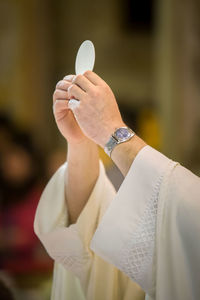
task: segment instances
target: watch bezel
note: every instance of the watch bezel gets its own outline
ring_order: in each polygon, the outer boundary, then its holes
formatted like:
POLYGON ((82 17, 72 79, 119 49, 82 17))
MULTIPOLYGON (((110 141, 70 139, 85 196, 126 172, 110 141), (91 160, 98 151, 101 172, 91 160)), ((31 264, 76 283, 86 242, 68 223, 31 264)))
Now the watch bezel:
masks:
POLYGON ((120 142, 124 142, 128 140, 129 138, 133 136, 134 133, 130 128, 126 127, 119 127, 121 128, 117 128, 112 136, 116 139, 118 143, 120 142), (117 131, 118 133, 121 129, 125 129, 127 133, 127 136, 125 137, 118 137, 117 135, 117 131))

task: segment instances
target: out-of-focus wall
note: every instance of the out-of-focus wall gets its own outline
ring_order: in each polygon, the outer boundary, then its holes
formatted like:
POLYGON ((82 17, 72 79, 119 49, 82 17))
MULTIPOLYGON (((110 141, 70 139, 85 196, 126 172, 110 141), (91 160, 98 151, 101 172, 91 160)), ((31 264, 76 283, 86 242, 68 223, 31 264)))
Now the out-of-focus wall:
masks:
POLYGON ((5 110, 23 127, 30 128, 36 139, 47 151, 65 143, 55 127, 52 112, 52 93, 57 81, 65 75, 74 72, 74 63, 77 49, 83 40, 90 39, 94 42, 96 49, 96 58, 95 71, 110 84, 120 104, 133 110, 137 107, 143 107, 150 102, 155 107, 161 134, 160 149, 173 158, 178 160, 195 169, 195 162, 189 162, 199 146, 199 124, 200 120, 199 111, 199 35, 199 4, 198 0, 180 2, 176 0, 148 1, 141 1, 139 7, 136 1, 126 0, 76 1, 60 0, 56 1, 22 0, 0 0, 0 7, 0 106, 0 110, 5 110), (146 19, 150 18, 149 23, 137 17, 141 14, 141 8, 146 19))
POLYGON ((169 0, 165 1, 157 1, 155 22, 155 44, 154 59, 156 68, 155 87, 155 97, 160 109, 161 124, 163 140, 162 145, 165 152, 173 158, 178 160, 199 174, 200 172, 200 87, 199 83, 200 79, 200 3, 198 0, 186 1, 176 1, 169 0))

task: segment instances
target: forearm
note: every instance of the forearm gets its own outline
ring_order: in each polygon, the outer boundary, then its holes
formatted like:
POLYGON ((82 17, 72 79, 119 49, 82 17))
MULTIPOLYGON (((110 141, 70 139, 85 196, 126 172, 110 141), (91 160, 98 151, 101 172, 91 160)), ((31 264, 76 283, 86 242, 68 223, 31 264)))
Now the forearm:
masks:
POLYGON ((132 163, 136 156, 143 147, 147 145, 146 144, 142 139, 135 135, 132 139, 126 142, 120 144, 116 146, 113 150, 111 154, 111 157, 114 162, 120 170, 125 177, 128 172, 129 168, 130 168, 132 163))
POLYGON ((67 159, 68 165, 66 175, 66 187, 65 191, 66 195, 66 199, 70 223, 75 223, 77 219, 85 205, 94 187, 99 174, 99 157, 98 148, 96 144, 90 140, 86 138, 81 143, 77 144, 68 144, 68 150, 67 159))

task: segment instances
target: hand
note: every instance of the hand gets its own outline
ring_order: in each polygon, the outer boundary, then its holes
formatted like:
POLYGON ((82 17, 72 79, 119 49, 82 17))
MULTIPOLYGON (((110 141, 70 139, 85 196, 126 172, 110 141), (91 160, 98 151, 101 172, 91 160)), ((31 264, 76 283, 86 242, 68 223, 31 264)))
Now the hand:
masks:
POLYGON ((69 143, 74 144, 75 144, 79 143, 87 138, 85 136, 78 125, 73 113, 72 112, 68 107, 69 96, 68 91, 68 87, 71 86, 74 75, 69 75, 63 78, 64 79, 57 83, 55 91, 53 95, 53 111, 56 123, 57 123, 58 128, 61 133, 69 143))
POLYGON ((110 88, 98 75, 91 71, 87 71, 82 75, 78 75, 74 77, 71 84, 68 89, 68 97, 71 99, 75 99, 79 100, 79 105, 75 107, 72 107, 69 102, 69 106, 72 110, 80 127, 86 136, 101 146, 104 147, 109 138, 116 128, 126 126, 123 121, 120 112, 114 95, 110 88))

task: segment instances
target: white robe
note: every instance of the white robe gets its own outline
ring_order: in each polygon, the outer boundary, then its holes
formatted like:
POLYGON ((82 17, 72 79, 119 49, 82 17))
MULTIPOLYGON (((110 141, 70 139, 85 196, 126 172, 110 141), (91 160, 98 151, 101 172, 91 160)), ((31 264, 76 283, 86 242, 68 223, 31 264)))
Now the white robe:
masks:
MULTIPOLYGON (((86 206, 81 214, 77 223, 67 228, 62 228, 65 232, 70 230, 68 239, 77 240, 75 228, 86 210, 90 213, 98 212, 92 215, 92 222, 88 217, 88 228, 83 230, 83 236, 85 230, 90 232, 88 239, 88 246, 98 255, 124 272, 133 281, 139 284, 146 293, 148 299, 169 300, 177 300, 200 299, 200 179, 189 171, 150 147, 146 146, 139 152, 117 194, 113 191, 113 187, 109 183, 102 166, 98 181, 86 206), (106 203, 101 211, 101 216, 99 221, 99 209, 104 201, 106 203), (96 205, 97 209, 92 209, 96 205), (91 210, 86 209, 91 206, 91 210)), ((69 243, 64 243, 61 227, 66 225, 63 220, 67 221, 64 203, 63 172, 61 168, 54 177, 54 183, 50 181, 46 194, 40 202, 35 219, 35 230, 50 254, 64 265, 66 261, 53 254, 62 250, 61 256, 68 251, 69 243), (61 246, 55 245, 55 240, 60 241, 61 246), (55 230, 56 226, 61 229, 55 230), (60 236, 57 232, 61 230, 60 236)), ((55 272, 53 293, 64 290, 69 274, 57 264, 55 272)), ((83 281, 88 287, 87 272, 91 266, 87 266, 87 256, 84 263, 85 273, 82 273, 80 291, 85 293, 83 281)), ((80 240, 74 243, 73 251, 79 256, 80 240)), ((113 276, 108 275, 107 280, 113 276)), ((65 267, 69 268, 68 262, 65 267)), ((63 297, 58 299, 69 299, 63 297)), ((132 299, 136 299, 133 294, 132 299)), ((119 288, 116 293, 120 292, 119 288)), ((73 258, 71 264, 73 265, 73 258)))
POLYGON ((140 151, 132 165, 118 193, 107 210, 92 240, 91 247, 95 252, 107 261, 113 264, 140 285, 147 294, 149 299, 166 300, 200 300, 200 178, 195 175, 180 165, 170 160, 160 153, 148 146, 140 151))
POLYGON ((124 274, 109 263, 106 262, 96 255, 90 248, 90 242, 99 223, 109 204, 115 196, 115 191, 105 174, 104 168, 102 163, 100 163, 100 174, 93 191, 87 203, 75 224, 68 226, 68 218, 65 197, 65 175, 67 164, 63 165, 52 178, 45 189, 39 203, 35 217, 34 228, 36 233, 42 242, 50 256, 55 260, 52 293, 51 300, 144 300, 145 296, 141 288, 124 274))

